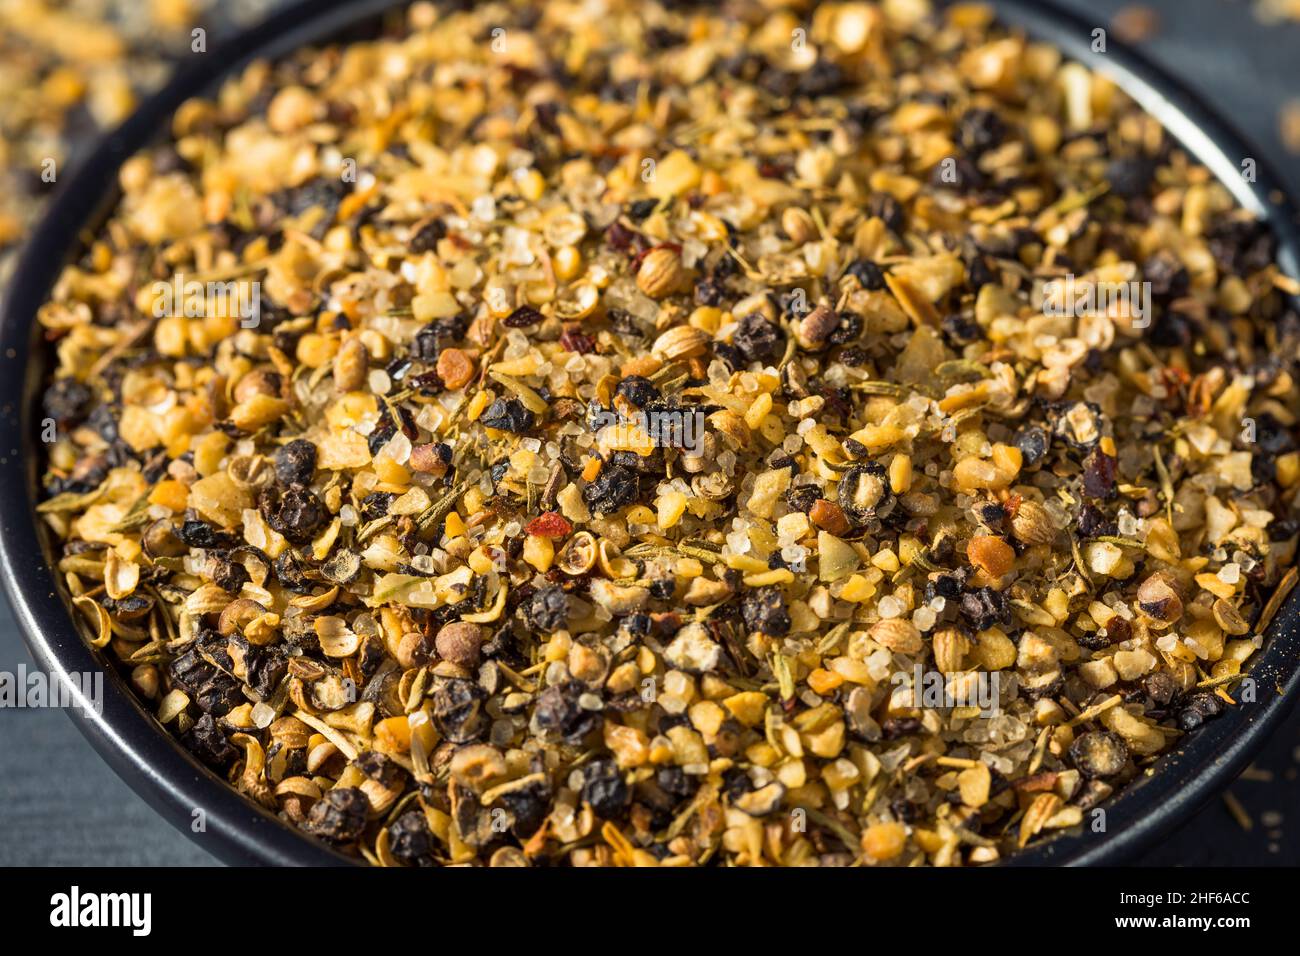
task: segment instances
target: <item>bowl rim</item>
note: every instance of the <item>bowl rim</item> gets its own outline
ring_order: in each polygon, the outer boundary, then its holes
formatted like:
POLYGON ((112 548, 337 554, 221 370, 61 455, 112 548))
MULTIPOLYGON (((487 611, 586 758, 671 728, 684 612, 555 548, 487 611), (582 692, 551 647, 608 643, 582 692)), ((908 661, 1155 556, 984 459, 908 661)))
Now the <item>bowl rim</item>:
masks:
MULTIPOLYGON (((99 220, 118 199, 117 173, 125 159, 163 137, 179 104, 212 88, 254 59, 276 59, 304 46, 328 41, 405 6, 408 0, 299 0, 254 26, 231 35, 206 54, 184 64, 117 129, 103 137, 59 188, 23 247, 0 316, 0 496, 0 578, 36 665, 66 683, 79 705, 67 710, 80 731, 123 781, 172 824, 219 859, 237 865, 354 865, 360 860, 335 851, 246 798, 189 754, 138 701, 115 665, 84 643, 59 590, 34 513, 37 456, 34 416, 44 362, 32 360, 38 330, 34 318, 67 261, 82 244, 82 231, 99 220), (68 675, 106 672, 100 711, 93 710, 68 675), (203 810, 205 830, 194 831, 195 811, 203 810)), ((1292 593, 1277 613, 1251 670, 1257 701, 1219 716, 1157 762, 1155 773, 1127 786, 1106 803, 1105 834, 1082 827, 1052 835, 1008 858, 1003 865, 1094 865, 1126 862, 1183 822, 1240 772, 1289 710, 1300 688, 1300 593, 1292 593)), ((1094 25, 1046 0, 991 0, 998 19, 1107 76, 1154 117, 1249 210, 1268 221, 1278 239, 1278 263, 1290 275, 1300 274, 1300 245, 1295 208, 1263 156, 1181 82, 1126 45, 1107 35, 1104 55, 1092 52, 1094 25), (1253 183, 1241 175, 1240 162, 1247 157, 1256 159, 1253 183)))

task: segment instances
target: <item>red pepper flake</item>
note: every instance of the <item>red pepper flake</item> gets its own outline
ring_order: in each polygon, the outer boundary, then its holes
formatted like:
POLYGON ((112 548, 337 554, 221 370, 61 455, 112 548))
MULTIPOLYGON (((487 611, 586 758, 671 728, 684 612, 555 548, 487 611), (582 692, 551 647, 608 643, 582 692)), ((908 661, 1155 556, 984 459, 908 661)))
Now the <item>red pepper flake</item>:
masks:
POLYGON ((596 352, 596 339, 574 327, 564 327, 559 341, 562 348, 566 351, 581 354, 590 354, 596 352))
POLYGON ((507 327, 516 329, 527 328, 540 323, 544 320, 544 316, 537 310, 529 306, 520 306, 504 319, 504 323, 507 327))
POLYGON ((1167 366, 1160 369, 1160 375, 1163 383, 1168 389, 1176 391, 1188 385, 1191 380, 1190 373, 1185 369, 1174 366, 1167 366))
POLYGON ((1084 461, 1083 478, 1083 494, 1090 499, 1107 500, 1115 498, 1117 494, 1118 459, 1097 449, 1084 461))
POLYGON ((605 234, 606 240, 610 247, 618 251, 626 251, 642 238, 639 234, 616 220, 607 227, 605 234))
POLYGON ((526 534, 536 536, 548 538, 561 538, 570 534, 573 529, 572 524, 558 512, 546 512, 529 522, 525 529, 526 534))
POLYGON ((1042 772, 1016 781, 1011 785, 1018 791, 1028 793, 1044 792, 1052 790, 1055 786, 1059 775, 1055 772, 1042 772))

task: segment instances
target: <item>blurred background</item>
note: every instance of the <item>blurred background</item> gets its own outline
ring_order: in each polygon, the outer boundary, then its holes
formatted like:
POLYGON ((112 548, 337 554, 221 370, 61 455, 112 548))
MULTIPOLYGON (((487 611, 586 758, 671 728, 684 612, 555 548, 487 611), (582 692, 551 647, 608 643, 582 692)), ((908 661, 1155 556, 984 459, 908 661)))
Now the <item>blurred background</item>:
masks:
MULTIPOLYGON (((0 296, 26 231, 39 216, 46 199, 98 135, 125 119, 141 96, 164 81, 173 65, 191 53, 192 29, 202 27, 210 49, 224 36, 286 3, 273 0, 0 0, 0 296), (56 182, 44 175, 52 158, 56 182)), ((1139 4, 1105 0, 1054 0, 1086 20, 1137 47, 1203 97, 1257 148, 1255 158, 1278 172, 1295 198, 1300 192, 1300 0, 1152 0, 1139 4)), ((0 865, 205 865, 217 862, 201 846, 171 828, 110 771, 62 712, 52 709, 10 709, 0 714, 0 865)), ((1300 712, 1296 713, 1228 791, 1142 860, 1145 865, 1299 865, 1300 853, 1300 712)), ((7 606, 0 596, 0 672, 34 667, 7 606)))

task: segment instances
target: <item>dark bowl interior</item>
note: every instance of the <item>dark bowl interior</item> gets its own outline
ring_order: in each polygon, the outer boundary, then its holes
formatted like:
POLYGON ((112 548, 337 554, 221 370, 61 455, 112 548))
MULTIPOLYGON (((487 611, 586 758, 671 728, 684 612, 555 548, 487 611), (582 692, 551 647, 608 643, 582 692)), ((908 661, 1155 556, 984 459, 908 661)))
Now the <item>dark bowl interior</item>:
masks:
MULTIPOLYGON (((38 667, 57 675, 107 670, 101 710, 79 707, 70 711, 80 730, 121 777, 168 820, 221 859, 234 864, 335 865, 356 862, 311 839, 237 793, 180 747, 142 706, 113 666, 79 636, 51 566, 52 544, 34 516, 40 455, 36 409, 49 360, 33 318, 61 272, 118 199, 117 173, 125 158, 165 136, 171 114, 185 100, 208 91, 255 58, 276 58, 305 45, 376 34, 401 0, 304 0, 185 65, 120 128, 104 139, 62 186, 26 246, 0 317, 0 548, 0 574, 38 667), (206 830, 196 834, 191 826, 199 809, 206 818, 206 830)), ((1235 777, 1286 715, 1300 686, 1300 595, 1288 598, 1269 628, 1267 646, 1252 662, 1255 702, 1242 703, 1186 739, 1179 748, 1161 758, 1152 772, 1105 804, 1105 831, 1084 827, 1051 836, 1011 858, 1012 865, 1112 864, 1127 861, 1184 820, 1235 777)), ((1109 76, 1167 128, 1249 210, 1271 222, 1279 241, 1279 262, 1288 275, 1300 274, 1300 220, 1274 175, 1260 162, 1253 182, 1241 176, 1241 159, 1257 156, 1236 133, 1177 82, 1110 37, 1104 55, 1091 52, 1094 26, 1043 2, 993 0, 1001 19, 1109 76)))

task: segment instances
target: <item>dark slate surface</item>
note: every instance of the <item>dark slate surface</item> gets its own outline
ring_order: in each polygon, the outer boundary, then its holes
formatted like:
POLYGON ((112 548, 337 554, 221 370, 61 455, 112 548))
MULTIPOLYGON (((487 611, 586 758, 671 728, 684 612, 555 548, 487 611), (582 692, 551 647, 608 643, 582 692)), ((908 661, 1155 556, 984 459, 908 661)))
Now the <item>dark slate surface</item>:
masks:
MULTIPOLYGON (((65 714, 55 710, 0 710, 0 865, 204 865, 215 861, 202 849, 166 824, 102 763, 65 714)), ((1235 124, 1282 173, 1294 195, 1300 196, 1300 161, 1284 152, 1277 131, 1277 109, 1285 99, 1300 96, 1300 24, 1261 25, 1243 0, 1150 0, 1147 5, 1162 13, 1158 34, 1141 45, 1153 58, 1182 79, 1235 124)), ((1152 865, 1300 865, 1300 830, 1289 817, 1300 804, 1300 714, 1278 733, 1253 766, 1230 790, 1253 819, 1251 830, 1244 830, 1218 799, 1143 860, 1152 865)), ((14 672, 20 661, 32 665, 7 608, 0 603, 0 670, 14 672)), ((1065 0, 1065 4, 1101 27, 1125 4, 1111 0, 1065 0)))

